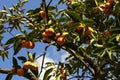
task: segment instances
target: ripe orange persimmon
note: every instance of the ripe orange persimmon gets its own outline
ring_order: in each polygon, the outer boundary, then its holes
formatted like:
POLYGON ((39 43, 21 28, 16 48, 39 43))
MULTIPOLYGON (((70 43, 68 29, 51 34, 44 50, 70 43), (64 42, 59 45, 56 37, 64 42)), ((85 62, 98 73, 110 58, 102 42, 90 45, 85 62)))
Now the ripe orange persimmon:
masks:
POLYGON ((64 37, 70 34, 68 32, 64 32, 62 33, 58 33, 56 34, 56 38, 61 37, 61 36, 64 37))
POLYGON ((115 0, 107 0, 107 2, 109 2, 112 6, 115 2, 115 0))
POLYGON ((42 36, 45 40, 45 41, 50 42, 51 42, 51 40, 48 35, 44 32, 43 31, 42 36))
POLYGON ((61 35, 61 33, 57 33, 56 36, 56 38, 59 38, 61 35))
POLYGON ((26 61, 24 64, 23 68, 26 69, 30 69, 31 62, 30 61, 26 61))
POLYGON ((64 37, 61 36, 57 38, 57 43, 60 45, 64 45, 66 41, 64 37))
POLYGON ((36 71, 38 70, 38 64, 36 62, 32 62, 30 66, 30 69, 36 71))
POLYGON ((53 28, 49 28, 45 30, 46 35, 49 36, 53 36, 55 32, 53 28))
POLYGON ((83 24, 81 24, 75 28, 79 31, 85 27, 85 25, 83 24))
POLYGON ((22 47, 25 48, 29 49, 33 49, 35 46, 34 42, 26 40, 22 40, 22 47))
POLYGON ((24 74, 24 69, 22 68, 18 69, 17 68, 17 73, 19 76, 23 76, 24 74))
POLYGON ((29 49, 33 49, 35 45, 34 46, 34 42, 28 41, 26 45, 26 48, 29 49))
POLYGON ((89 27, 88 27, 87 31, 85 32, 85 36, 87 36, 91 34, 91 33, 94 32, 93 28, 89 27))
POLYGON ((105 3, 105 8, 110 8, 111 6, 112 5, 108 2, 105 3))
POLYGON ((44 38, 48 37, 48 36, 44 31, 42 34, 43 39, 44 38))
POLYGON ((45 19, 46 17, 46 12, 45 11, 41 11, 38 13, 41 18, 45 19))
POLYGON ((43 39, 45 39, 45 41, 50 42, 51 42, 51 39, 47 37, 43 39))

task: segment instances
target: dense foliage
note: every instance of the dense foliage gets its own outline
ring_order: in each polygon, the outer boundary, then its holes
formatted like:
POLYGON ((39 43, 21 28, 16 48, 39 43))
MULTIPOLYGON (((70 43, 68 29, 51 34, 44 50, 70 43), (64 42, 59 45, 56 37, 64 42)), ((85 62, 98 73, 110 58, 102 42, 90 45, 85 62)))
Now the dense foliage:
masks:
POLYGON ((40 4, 42 4, 38 8, 30 10, 27 11, 23 8, 25 3, 28 1, 24 0, 20 0, 17 4, 12 7, 7 9, 4 5, 2 10, 0 10, 0 44, 1 48, 0 51, 0 55, 4 62, 4 60, 10 56, 8 49, 13 48, 14 52, 13 51, 13 68, 9 70, 4 69, 0 68, 0 72, 3 73, 8 74, 8 75, 5 80, 11 80, 14 75, 16 74, 20 76, 23 76, 31 80, 38 80, 39 77, 42 71, 38 73, 38 65, 35 61, 37 57, 35 53, 25 52, 29 54, 27 59, 26 56, 19 56, 18 58, 14 57, 14 56, 19 54, 19 51, 23 48, 29 49, 33 49, 36 45, 34 44, 37 42, 41 42, 49 44, 45 47, 45 50, 43 54, 44 55, 39 55, 44 57, 43 58, 42 63, 44 63, 44 59, 46 55, 47 48, 52 45, 56 46, 58 51, 62 49, 68 52, 69 56, 67 57, 65 62, 60 62, 56 64, 50 62, 46 63, 46 67, 42 65, 41 69, 45 68, 44 67, 48 68, 45 73, 43 79, 44 80, 50 80, 51 77, 55 77, 55 80, 69 80, 78 79, 83 80, 87 78, 91 80, 106 80, 110 79, 119 80, 120 78, 120 37, 120 1, 118 0, 60 0, 54 5, 50 4, 55 0, 50 0, 48 3, 47 0, 42 0, 40 4), (6 44, 2 43, 3 38, 5 37, 1 35, 7 32, 13 36, 13 37, 7 40, 6 44), (14 29, 20 33, 14 36, 13 33, 14 29), (61 9, 57 8, 61 5, 63 5, 67 8, 61 9), (21 60, 23 63, 23 67, 16 61, 21 60), (6 25, 10 25, 7 28, 6 25))

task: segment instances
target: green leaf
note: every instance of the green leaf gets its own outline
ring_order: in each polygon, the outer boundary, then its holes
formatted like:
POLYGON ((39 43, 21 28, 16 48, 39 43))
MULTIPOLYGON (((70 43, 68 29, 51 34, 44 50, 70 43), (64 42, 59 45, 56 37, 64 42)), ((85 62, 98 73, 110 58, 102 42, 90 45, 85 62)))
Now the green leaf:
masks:
POLYGON ((59 74, 56 78, 56 80, 61 80, 60 76, 59 74))
POLYGON ((44 75, 43 80, 49 80, 49 74, 52 72, 53 68, 51 68, 47 70, 44 75))
POLYGON ((6 44, 10 44, 14 43, 14 42, 16 38, 17 37, 14 37, 10 39, 4 44, 8 45, 6 44))
POLYGON ((8 55, 8 51, 4 51, 4 54, 6 58, 10 57, 8 55))
POLYGON ((55 10, 57 8, 54 6, 50 6, 49 5, 48 10, 55 10))
POLYGON ((65 64, 66 68, 67 68, 69 73, 72 74, 72 69, 71 71, 72 66, 71 68, 70 64, 65 64))
POLYGON ((84 23, 89 24, 87 25, 94 23, 94 20, 93 19, 85 18, 84 19, 84 23))
POLYGON ((0 36, 0 42, 3 38, 3 36, 0 36))
POLYGON ((23 62, 23 63, 27 61, 26 57, 22 56, 20 56, 17 58, 23 62))
POLYGON ((4 26, 2 25, 0 25, 0 33, 1 35, 4 31, 4 26))
POLYGON ((99 44, 94 44, 94 46, 101 48, 104 46, 99 44))
POLYGON ((8 53, 9 52, 0 50, 0 56, 1 56, 3 61, 6 59, 4 58, 8 58, 8 53))
POLYGON ((3 9, 6 10, 6 6, 4 4, 3 9))
POLYGON ((37 77, 38 75, 38 70, 32 70, 31 68, 32 73, 37 77))
POLYGON ((68 60, 73 57, 73 55, 69 55, 64 59, 67 60, 68 60))
POLYGON ((29 61, 33 62, 34 61, 32 53, 28 52, 28 57, 29 61))
POLYGON ((102 52, 105 48, 103 47, 95 47, 94 49, 94 53, 102 52))
POLYGON ((116 41, 118 41, 118 43, 120 39, 120 35, 119 33, 116 37, 116 41))
POLYGON ((7 80, 11 80, 13 76, 13 74, 8 74, 6 78, 4 79, 7 80))
POLYGON ((33 53, 32 57, 33 55, 33 62, 35 60, 36 54, 37 53, 33 53))
POLYGON ((14 68, 15 66, 19 66, 18 65, 17 61, 15 57, 13 57, 13 64, 14 68))
POLYGON ((100 57, 102 58, 105 54, 106 52, 106 50, 103 50, 101 53, 100 57))
POLYGON ((75 12, 76 11, 71 11, 73 12, 66 12, 70 17, 71 19, 72 17, 73 21, 80 22, 81 20, 80 14, 75 12))
POLYGON ((21 44, 21 40, 15 39, 18 40, 14 42, 14 55, 15 55, 20 51, 22 47, 21 44))
POLYGON ((2 52, 2 56, 1 54, 2 58, 3 62, 5 60, 5 56, 2 52))
POLYGON ((112 54, 113 54, 111 50, 109 49, 107 49, 107 52, 110 59, 112 60, 112 54))

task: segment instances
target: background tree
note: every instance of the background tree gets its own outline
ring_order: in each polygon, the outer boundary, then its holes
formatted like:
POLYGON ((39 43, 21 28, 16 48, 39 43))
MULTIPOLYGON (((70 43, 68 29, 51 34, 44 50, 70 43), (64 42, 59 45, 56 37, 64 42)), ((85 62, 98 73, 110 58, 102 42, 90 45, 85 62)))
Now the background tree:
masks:
POLYGON ((7 57, 8 59, 9 55, 8 49, 13 48, 14 52, 13 53, 13 64, 12 69, 6 69, 0 68, 0 72, 3 73, 8 74, 8 75, 5 80, 11 80, 12 76, 17 75, 25 77, 31 80, 38 80, 39 76, 41 75, 43 67, 44 68, 48 68, 45 73, 43 79, 44 80, 50 80, 51 77, 55 77, 56 80, 72 80, 76 78, 76 79, 80 80, 88 78, 92 80, 102 80, 115 79, 119 80, 120 76, 120 70, 119 66, 120 62, 119 56, 120 50, 120 9, 119 11, 120 1, 118 0, 59 0, 57 4, 55 5, 50 4, 53 0, 46 2, 46 0, 42 0, 40 7, 37 8, 33 10, 30 10, 26 12, 23 8, 24 4, 28 1, 24 0, 24 1, 19 0, 18 4, 14 5, 13 7, 8 9, 7 10, 5 6, 3 6, 3 10, 0 11, 0 41, 4 40, 4 36, 1 35, 9 31, 9 34, 13 35, 12 32, 15 29, 20 32, 20 33, 16 35, 9 39, 8 40, 5 44, 1 42, 0 46, 3 48, 0 50, 0 54, 3 60, 7 57), (62 50, 60 49, 66 50, 69 54, 68 58, 67 56, 66 58, 66 62, 52 63, 50 62, 46 63, 46 66, 43 66, 45 57, 46 55, 47 48, 52 45, 56 46, 58 51, 62 50), (29 49, 33 49, 35 45, 36 42, 43 42, 48 44, 45 48, 44 52, 41 56, 36 57, 35 53, 26 52, 28 53, 28 59, 24 56, 14 57, 23 48, 29 49), (43 56, 43 58, 40 72, 38 72, 38 64, 34 61, 37 59, 42 56, 43 56), (58 10, 58 6, 62 4, 67 6, 67 8, 58 10), (20 59, 23 63, 21 66, 18 62, 20 59), (10 25, 8 26, 10 27, 5 27, 6 24, 10 25))

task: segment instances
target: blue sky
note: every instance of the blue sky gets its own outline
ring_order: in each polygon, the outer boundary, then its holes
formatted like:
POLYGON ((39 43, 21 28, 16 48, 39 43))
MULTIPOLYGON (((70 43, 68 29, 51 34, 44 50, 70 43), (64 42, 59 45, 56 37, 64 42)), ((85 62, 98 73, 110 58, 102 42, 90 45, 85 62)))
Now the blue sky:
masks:
MULTIPOLYGON (((48 61, 53 61, 57 62, 58 61, 63 60, 63 58, 66 54, 66 52, 62 50, 58 52, 56 47, 52 46, 48 48, 47 52, 47 56, 45 60, 48 61)), ((38 56, 39 55, 42 54, 44 51, 44 49, 47 44, 42 43, 38 42, 34 44, 36 45, 34 49, 30 50, 23 49, 21 50, 20 51, 16 56, 15 54, 15 57, 20 56, 27 56, 27 51, 30 51, 32 53, 36 52, 38 56)), ((12 68, 12 63, 13 49, 10 49, 9 52, 10 52, 9 55, 9 59, 5 59, 5 61, 4 63, 0 57, 0 62, 1 60, 0 64, 0 69, 1 67, 4 68, 10 68, 8 69, 12 68)), ((26 5, 23 7, 27 9, 25 10, 34 9, 40 6, 40 1, 42 0, 29 0, 28 3, 24 4, 26 5)), ((0 10, 2 10, 2 6, 4 5, 8 8, 12 7, 12 5, 17 3, 19 1, 17 0, 0 0, 0 10)), ((9 33, 5 33, 7 34, 3 34, 4 38, 5 39, 1 42, 5 43, 5 41, 12 37, 9 33)), ((11 79, 14 80, 28 80, 23 77, 20 77, 16 75, 11 79)), ((4 80, 6 76, 6 75, 0 73, 1 78, 0 79, 0 80, 4 80)), ((17 31, 13 31, 14 35, 19 34, 19 32, 17 31)), ((60 8, 65 8, 65 6, 60 6, 60 8)), ((55 4, 54 0, 52 3, 53 4, 55 4)), ((41 60, 40 58, 37 62, 41 61, 39 60, 41 60)), ((21 62, 20 63, 21 65, 21 62)))

